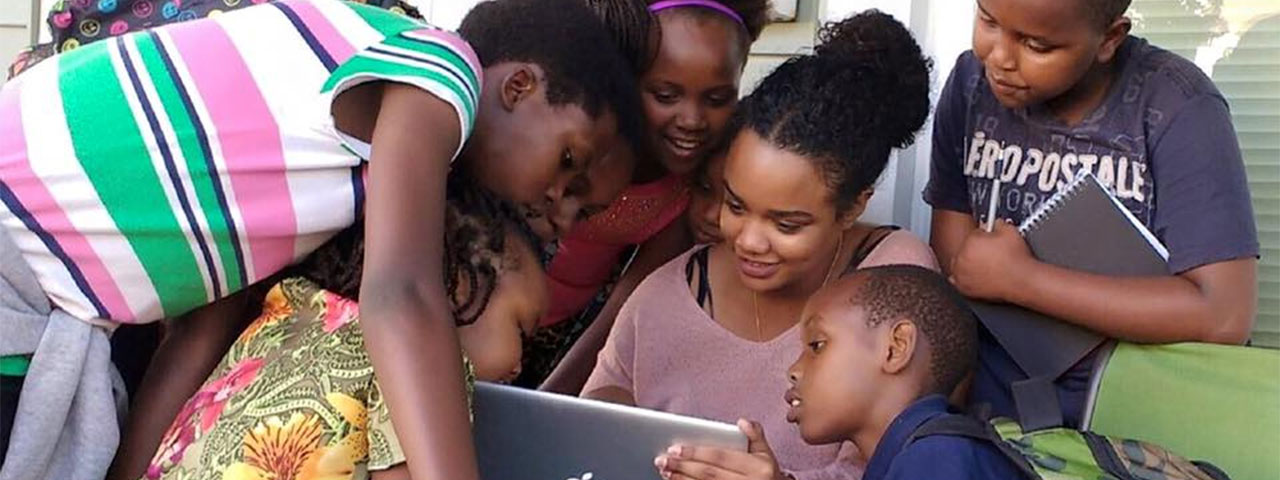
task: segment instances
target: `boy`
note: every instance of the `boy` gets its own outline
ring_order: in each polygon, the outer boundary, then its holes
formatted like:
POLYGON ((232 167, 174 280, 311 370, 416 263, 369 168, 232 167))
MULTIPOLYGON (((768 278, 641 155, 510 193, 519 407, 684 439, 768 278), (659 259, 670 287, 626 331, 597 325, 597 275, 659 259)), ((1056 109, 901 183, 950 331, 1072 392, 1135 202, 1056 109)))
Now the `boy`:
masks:
MULTIPOLYGON (((933 207, 931 243, 955 286, 968 297, 1023 306, 1118 339, 1135 342, 1208 342, 1238 344, 1247 341, 1256 307, 1256 263, 1258 244, 1242 160, 1225 101, 1211 82, 1193 63, 1129 35, 1130 20, 1123 15, 1130 0, 978 0, 972 51, 963 54, 943 91, 935 118, 932 172, 924 197, 933 207), (1113 191, 1122 204, 1169 248, 1169 276, 1120 278, 1089 274, 1036 261, 1013 225, 1025 219, 1081 170, 1092 172, 1113 191), (990 233, 980 228, 978 212, 987 212, 994 178, 1002 184, 995 202, 998 220, 990 233)), ((995 415, 1015 415, 1009 385, 1027 376, 984 330, 980 339, 980 365, 971 390, 971 402, 990 404, 995 415)), ((1078 426, 1094 355, 1090 354, 1054 382, 1065 424, 1078 426)))
MULTIPOLYGON (((863 480, 939 478, 1020 478, 1017 468, 990 443, 958 436, 930 436, 908 443, 915 430, 929 420, 948 413, 946 394, 952 392, 973 366, 976 347, 974 320, 962 297, 940 275, 919 266, 895 265, 862 269, 815 294, 806 305, 802 319, 804 351, 788 372, 793 388, 787 392, 788 420, 797 424, 806 443, 814 444, 852 441, 868 460, 863 480)), ((722 478, 782 479, 757 424, 739 421, 750 442, 748 453, 689 447, 674 447, 656 461, 665 479, 722 478)))

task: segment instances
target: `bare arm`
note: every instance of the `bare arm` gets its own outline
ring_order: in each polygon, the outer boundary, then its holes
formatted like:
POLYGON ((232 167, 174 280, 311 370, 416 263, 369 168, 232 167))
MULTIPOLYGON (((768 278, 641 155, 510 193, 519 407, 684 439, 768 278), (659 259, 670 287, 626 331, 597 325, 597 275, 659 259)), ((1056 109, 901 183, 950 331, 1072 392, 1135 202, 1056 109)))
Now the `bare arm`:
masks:
POLYGON ((467 410, 460 349, 443 285, 442 250, 445 186, 449 163, 460 140, 457 115, 447 103, 413 87, 388 83, 383 92, 373 132, 365 221, 366 245, 361 292, 362 329, 371 361, 380 381, 411 478, 470 480, 478 478, 467 410))
POLYGON ((950 271, 955 285, 968 296, 1018 304, 1126 341, 1160 343, 1191 341, 1243 344, 1250 333, 1256 308, 1256 259, 1248 258, 1218 262, 1191 269, 1178 275, 1147 277, 1113 277, 1076 271, 1040 262, 1033 257, 1025 242, 1012 225, 1000 221, 994 232, 973 229, 954 257, 950 271))
POLYGON ((595 365, 598 353, 605 343, 619 311, 639 283, 655 270, 691 247, 693 243, 692 236, 688 231, 687 224, 680 219, 676 219, 664 229, 641 245, 632 263, 622 274, 601 311, 541 386, 540 390, 572 395, 578 395, 595 365))
POLYGON ((932 214, 930 242, 943 273, 950 275, 952 262, 959 252, 960 248, 968 234, 977 228, 977 223, 970 214, 966 213, 935 208, 932 214))
POLYGON ((132 480, 142 477, 162 438, 184 404, 208 377, 246 324, 252 320, 261 304, 264 288, 253 286, 238 293, 191 312, 172 321, 141 382, 126 421, 119 449, 107 478, 111 479, 132 480))

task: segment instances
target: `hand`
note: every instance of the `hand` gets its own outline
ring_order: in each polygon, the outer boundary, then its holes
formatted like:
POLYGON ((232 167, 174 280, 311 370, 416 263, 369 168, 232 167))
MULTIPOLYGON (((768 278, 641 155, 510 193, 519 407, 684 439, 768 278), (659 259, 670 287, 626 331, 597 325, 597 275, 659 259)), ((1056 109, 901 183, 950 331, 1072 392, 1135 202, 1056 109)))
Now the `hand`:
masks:
POLYGON ((997 221, 991 233, 977 228, 968 234, 953 261, 950 271, 952 284, 966 296, 990 301, 1009 302, 1036 260, 1017 228, 1007 221, 997 221))
POLYGON ((782 472, 765 438, 762 427, 758 423, 740 419, 737 424, 748 440, 748 448, 746 452, 708 447, 674 446, 668 449, 667 453, 656 458, 655 464, 664 480, 706 480, 710 479, 723 480, 727 479, 740 480, 787 480, 788 476, 782 472))

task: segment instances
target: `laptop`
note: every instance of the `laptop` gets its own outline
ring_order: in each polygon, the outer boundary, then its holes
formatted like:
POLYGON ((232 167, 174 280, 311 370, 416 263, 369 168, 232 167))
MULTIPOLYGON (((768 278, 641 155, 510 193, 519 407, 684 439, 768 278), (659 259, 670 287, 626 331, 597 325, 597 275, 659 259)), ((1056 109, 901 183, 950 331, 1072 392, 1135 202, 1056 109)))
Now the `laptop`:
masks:
POLYGON ((747 439, 734 425, 597 401, 482 382, 475 384, 473 429, 481 478, 485 480, 662 480, 653 464, 653 459, 673 444, 702 445, 746 451, 747 439))

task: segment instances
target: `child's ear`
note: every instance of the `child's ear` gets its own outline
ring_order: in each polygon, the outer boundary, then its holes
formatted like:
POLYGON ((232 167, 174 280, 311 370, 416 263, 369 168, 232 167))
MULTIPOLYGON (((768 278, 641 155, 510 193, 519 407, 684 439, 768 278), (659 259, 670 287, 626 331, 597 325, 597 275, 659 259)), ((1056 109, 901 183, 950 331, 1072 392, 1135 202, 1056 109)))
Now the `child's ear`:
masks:
POLYGON ((517 104, 527 99, 536 91, 540 79, 532 64, 522 64, 506 76, 502 83, 501 90, 502 103, 505 109, 509 111, 513 110, 517 104))
POLYGON ((889 326, 888 339, 888 347, 885 353, 882 367, 886 373, 897 374, 906 370, 910 363, 918 344, 919 333, 915 324, 906 320, 896 320, 889 326))
POLYGON ((855 198, 853 202, 850 206, 841 216, 839 221, 842 229, 846 230, 853 227, 854 225, 865 211, 870 200, 874 194, 874 188, 867 188, 855 198))
POLYGON ((1121 16, 1115 20, 1109 25, 1104 33, 1104 38, 1098 52, 1097 59, 1098 63, 1108 63, 1113 59, 1116 52, 1128 35, 1132 26, 1131 20, 1126 16, 1121 16))

